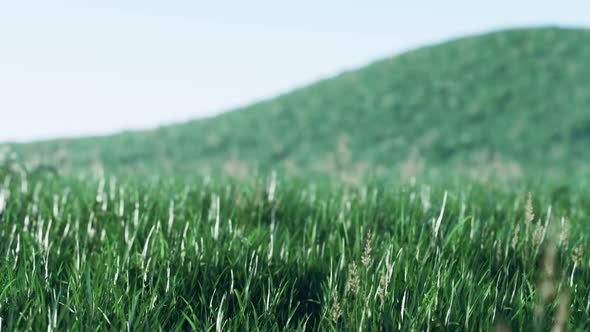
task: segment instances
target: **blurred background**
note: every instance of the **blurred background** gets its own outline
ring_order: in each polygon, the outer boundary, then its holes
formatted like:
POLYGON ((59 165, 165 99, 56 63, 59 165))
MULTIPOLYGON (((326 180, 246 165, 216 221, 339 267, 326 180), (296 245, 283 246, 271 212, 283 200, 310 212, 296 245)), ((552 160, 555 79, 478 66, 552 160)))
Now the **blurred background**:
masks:
POLYGON ((147 128, 209 116, 281 94, 324 78, 419 47, 452 39, 507 28, 555 25, 569 27, 588 27, 590 7, 589 1, 497 1, 484 3, 471 1, 366 1, 362 2, 301 0, 294 2, 256 1, 224 3, 188 1, 163 2, 134 0, 89 2, 71 1, 3 1, 0 5, 0 142, 22 142, 51 138, 109 134, 128 129, 147 128))

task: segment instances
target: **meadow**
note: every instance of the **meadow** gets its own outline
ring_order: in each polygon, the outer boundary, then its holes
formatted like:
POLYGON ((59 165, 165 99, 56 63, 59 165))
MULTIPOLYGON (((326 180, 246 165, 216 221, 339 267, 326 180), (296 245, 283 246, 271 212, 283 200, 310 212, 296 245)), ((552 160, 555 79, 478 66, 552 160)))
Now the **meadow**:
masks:
POLYGON ((3 330, 160 330, 239 331, 262 330, 289 331, 320 330, 390 331, 395 330, 550 330, 587 330, 590 326, 589 257, 587 249, 590 205, 585 204, 588 189, 573 190, 559 197, 549 187, 453 183, 439 184, 368 181, 366 185, 354 187, 335 184, 322 186, 273 176, 244 180, 197 178, 118 179, 114 176, 61 177, 48 173, 23 176, 4 172, 0 194, 0 323, 3 330))
POLYGON ((590 234, 590 121, 588 110, 590 106, 590 30, 547 27, 498 31, 423 47, 214 117, 107 136, 0 145, 0 330, 255 331, 395 331, 454 330, 541 331, 590 330, 590 256, 587 245, 590 234))

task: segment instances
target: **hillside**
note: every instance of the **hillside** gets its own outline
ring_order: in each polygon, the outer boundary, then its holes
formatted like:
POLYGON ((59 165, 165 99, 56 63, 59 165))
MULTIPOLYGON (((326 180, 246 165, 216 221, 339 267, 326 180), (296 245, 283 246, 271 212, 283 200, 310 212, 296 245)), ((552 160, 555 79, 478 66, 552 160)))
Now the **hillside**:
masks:
POLYGON ((512 177, 535 173, 555 175, 589 173, 590 148, 590 30, 538 28, 503 31, 466 38, 420 49, 374 63, 364 68, 322 81, 281 96, 211 118, 139 132, 128 132, 106 137, 60 140, 10 146, 29 163, 53 164, 62 170, 84 173, 98 167, 117 173, 222 173, 239 176, 272 170, 294 175, 332 173, 354 180, 373 173, 411 175, 416 173, 439 174, 446 172, 484 176, 493 174, 512 177))

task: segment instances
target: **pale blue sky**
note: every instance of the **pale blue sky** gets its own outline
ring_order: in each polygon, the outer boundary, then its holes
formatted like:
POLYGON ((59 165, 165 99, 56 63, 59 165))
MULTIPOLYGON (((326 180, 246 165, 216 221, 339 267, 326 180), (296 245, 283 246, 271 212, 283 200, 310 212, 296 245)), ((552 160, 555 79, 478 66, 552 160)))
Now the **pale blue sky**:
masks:
POLYGON ((125 129, 144 128, 206 116, 278 94, 349 69, 354 69, 376 60, 419 46, 484 31, 533 25, 590 26, 590 1, 519 1, 499 0, 482 3, 478 1, 344 1, 312 0, 284 1, 157 1, 143 0, 59 1, 0 0, 0 141, 22 141, 54 137, 103 134, 125 129))

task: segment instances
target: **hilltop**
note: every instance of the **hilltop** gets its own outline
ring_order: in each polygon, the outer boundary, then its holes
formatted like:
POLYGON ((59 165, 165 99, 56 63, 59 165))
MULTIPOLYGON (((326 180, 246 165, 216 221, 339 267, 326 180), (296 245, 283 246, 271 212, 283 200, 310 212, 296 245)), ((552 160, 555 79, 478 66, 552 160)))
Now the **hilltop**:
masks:
POLYGON ((424 173, 436 176, 442 174, 498 175, 516 177, 529 173, 549 175, 588 174, 590 153, 590 80, 590 30, 535 28, 502 31, 469 37, 419 49, 376 62, 361 69, 344 73, 286 94, 211 118, 144 131, 128 132, 106 137, 57 140, 10 146, 30 163, 50 163, 67 172, 86 172, 98 166, 115 173, 203 174, 220 173, 243 176, 275 170, 292 175, 323 174, 339 174, 348 179, 357 179, 369 174, 399 174, 403 176, 424 173))

